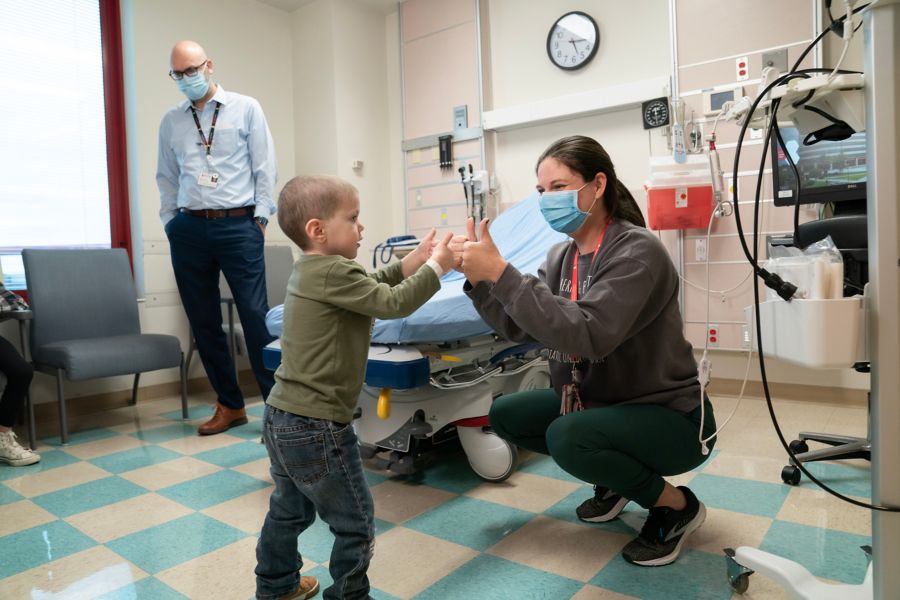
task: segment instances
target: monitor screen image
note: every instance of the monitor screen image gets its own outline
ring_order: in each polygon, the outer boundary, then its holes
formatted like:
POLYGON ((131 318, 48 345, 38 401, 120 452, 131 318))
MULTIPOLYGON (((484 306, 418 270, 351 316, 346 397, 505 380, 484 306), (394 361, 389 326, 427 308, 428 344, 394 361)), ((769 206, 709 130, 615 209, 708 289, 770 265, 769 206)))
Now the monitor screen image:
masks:
POLYGON ((824 141, 811 145, 804 145, 799 131, 792 127, 781 127, 780 131, 786 147, 781 147, 774 135, 772 148, 774 203, 777 207, 794 205, 796 187, 794 174, 786 156, 786 152, 796 164, 800 177, 800 203, 822 203, 865 199, 867 171, 866 158, 866 138, 864 132, 855 133, 850 138, 840 141, 824 141))

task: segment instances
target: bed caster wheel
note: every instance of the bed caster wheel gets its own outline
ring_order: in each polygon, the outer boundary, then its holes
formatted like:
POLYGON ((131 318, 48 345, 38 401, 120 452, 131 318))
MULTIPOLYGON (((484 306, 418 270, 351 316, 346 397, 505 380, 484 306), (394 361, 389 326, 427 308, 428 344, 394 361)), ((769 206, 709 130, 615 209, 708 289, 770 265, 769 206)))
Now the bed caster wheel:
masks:
POLYGON ((727 547, 724 551, 726 555, 726 565, 729 584, 733 591, 739 594, 743 594, 748 590, 749 584, 749 577, 755 572, 739 564, 735 559, 735 551, 727 547))
POLYGON ((801 473, 798 467, 791 465, 787 465, 782 469, 781 476, 783 482, 792 485, 799 485, 801 478, 801 473))
POLYGON ((464 451, 471 468, 481 479, 489 482, 498 483, 507 479, 516 469, 518 462, 518 452, 516 447, 489 430, 484 430, 479 427, 459 427, 457 431, 464 451))
POLYGON ((799 454, 804 453, 809 451, 809 448, 805 440, 798 439, 790 442, 789 447, 793 454, 799 454))

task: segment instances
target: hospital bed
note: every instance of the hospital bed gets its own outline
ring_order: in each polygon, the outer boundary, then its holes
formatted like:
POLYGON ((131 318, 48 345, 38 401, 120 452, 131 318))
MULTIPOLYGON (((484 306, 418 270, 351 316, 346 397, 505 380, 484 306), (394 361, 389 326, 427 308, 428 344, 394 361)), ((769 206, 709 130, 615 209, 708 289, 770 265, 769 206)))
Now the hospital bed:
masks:
MULTIPOLYGON (((357 418, 354 422, 364 457, 374 459, 384 468, 401 475, 416 472, 425 465, 442 442, 457 436, 473 471, 487 481, 502 481, 516 470, 517 449, 491 432, 487 416, 493 399, 503 394, 550 386, 549 371, 540 344, 518 344, 501 338, 481 319, 462 290, 465 277, 453 271, 443 277, 440 291, 408 318, 375 322, 363 386, 358 402, 357 418)), ((504 257, 522 272, 536 274, 550 246, 567 238, 549 228, 540 212, 536 193, 503 212, 491 225, 491 235, 504 257)), ((274 370, 281 362, 279 339, 264 349, 264 363, 274 370)), ((266 322, 272 335, 281 335, 283 305, 271 309, 266 322)))

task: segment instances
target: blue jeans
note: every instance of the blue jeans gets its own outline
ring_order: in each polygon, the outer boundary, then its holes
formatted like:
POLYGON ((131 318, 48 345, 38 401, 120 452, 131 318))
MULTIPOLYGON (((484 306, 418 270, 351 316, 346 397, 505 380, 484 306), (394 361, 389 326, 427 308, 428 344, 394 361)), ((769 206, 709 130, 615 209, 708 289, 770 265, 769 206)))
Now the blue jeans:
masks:
POLYGON ((314 522, 317 513, 328 524, 335 537, 328 569, 335 583, 323 592, 324 599, 367 599, 370 587, 367 572, 374 548, 374 503, 365 478, 356 435, 352 426, 292 414, 267 405, 264 414, 263 436, 271 462, 271 473, 275 486, 257 546, 257 599, 274 599, 290 593, 297 587, 302 560, 298 548, 298 536, 314 522))

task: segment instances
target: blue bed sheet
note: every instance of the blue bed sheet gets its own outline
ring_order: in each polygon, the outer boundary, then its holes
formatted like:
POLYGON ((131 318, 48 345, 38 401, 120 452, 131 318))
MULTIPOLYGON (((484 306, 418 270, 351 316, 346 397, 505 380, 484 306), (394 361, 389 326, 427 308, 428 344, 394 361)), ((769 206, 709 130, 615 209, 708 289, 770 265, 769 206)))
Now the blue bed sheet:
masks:
MULTIPOLYGON (((463 274, 454 271, 442 277, 442 287, 428 302, 409 317, 391 320, 376 320, 371 342, 384 344, 447 342, 490 333, 492 329, 480 318, 462 288, 465 281, 463 274)), ((551 246, 566 239, 567 235, 552 231, 540 213, 537 192, 505 211, 492 222, 490 229, 492 237, 503 256, 520 271, 536 275, 551 246)), ((280 335, 282 329, 283 307, 279 306, 271 310, 265 320, 272 335, 280 335)))

